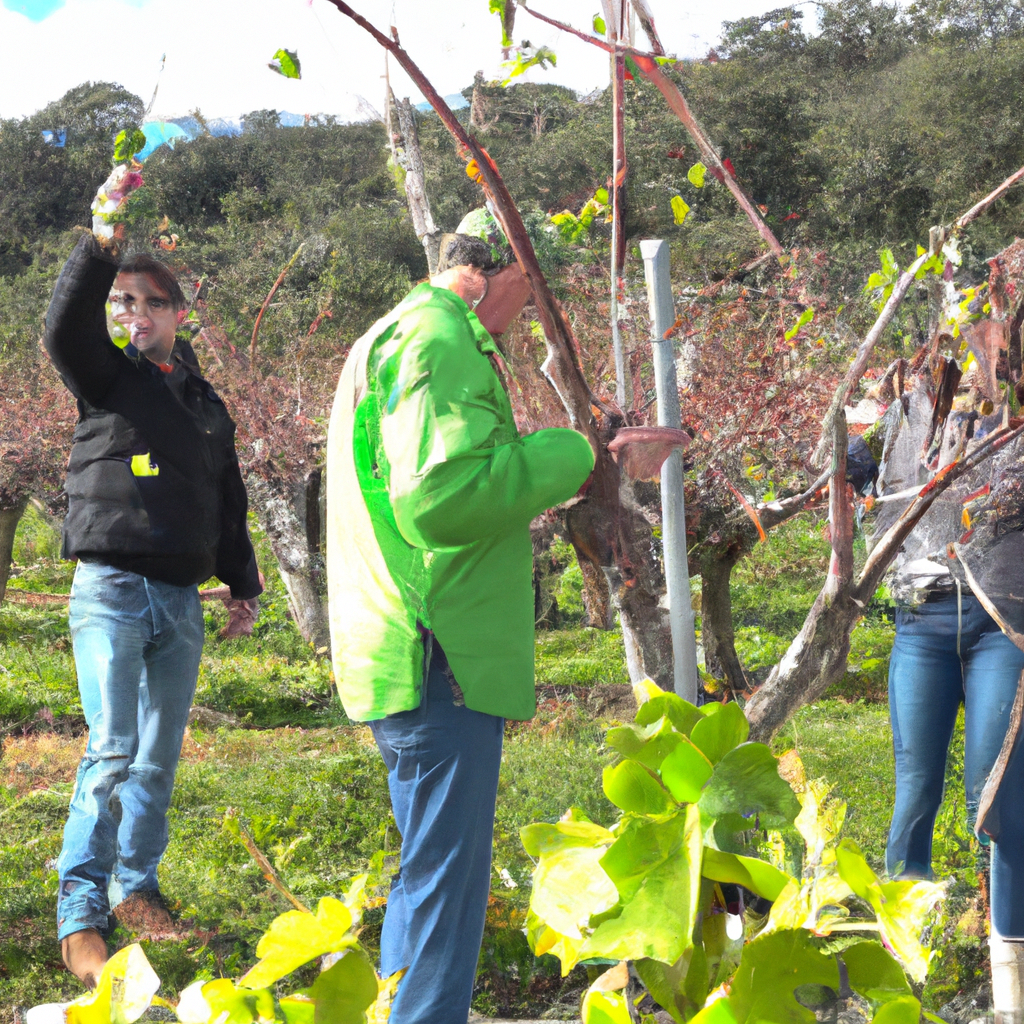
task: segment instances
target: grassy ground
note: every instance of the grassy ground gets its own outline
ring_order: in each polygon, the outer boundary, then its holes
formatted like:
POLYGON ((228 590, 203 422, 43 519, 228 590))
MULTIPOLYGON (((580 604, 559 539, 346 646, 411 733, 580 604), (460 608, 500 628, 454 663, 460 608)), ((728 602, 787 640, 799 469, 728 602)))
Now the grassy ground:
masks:
MULTIPOLYGON (((208 610, 208 635, 196 703, 238 717, 240 727, 191 727, 185 741, 171 817, 171 842, 161 867, 161 885, 196 929, 190 941, 150 944, 146 950, 170 994, 199 976, 236 976, 255 960, 254 942, 273 917, 288 908, 223 821, 234 812, 295 894, 308 904, 338 891, 381 850, 395 854, 398 841, 388 807, 384 772, 367 729, 349 723, 331 693, 328 666, 314 658, 284 614, 284 592, 272 576, 261 623, 252 639, 221 641, 215 637, 224 615, 217 607, 208 610)), ((84 738, 64 610, 3 604, 0 615, 0 1024, 11 1024, 15 1006, 71 997, 79 990, 62 969, 52 921, 56 879, 53 864, 84 738)), ((610 822, 612 809, 599 792, 600 769, 607 761, 601 726, 572 701, 547 701, 533 723, 508 727, 496 824, 492 897, 474 1005, 481 1013, 574 1015, 583 971, 563 981, 552 958, 533 959, 521 932, 532 865, 519 844, 518 829, 532 820, 554 820, 575 803, 598 821, 610 822)), ((777 740, 777 750, 797 748, 811 777, 825 776, 849 806, 846 831, 880 867, 893 791, 893 770, 883 686, 889 632, 883 610, 871 614, 855 635, 853 669, 828 700, 802 709, 777 740)), ((756 592, 741 574, 736 590, 743 654, 754 667, 781 646, 787 629, 813 596, 817 576, 807 571, 784 589, 786 556, 766 544, 742 571, 759 584, 774 572, 776 584, 756 592), (781 608, 772 596, 786 590, 781 608)), ((959 760, 950 763, 950 799, 942 813, 936 845, 938 869, 957 879, 952 921, 969 920, 943 938, 952 952, 941 964, 925 1002, 935 1010, 979 969, 978 939, 970 935, 973 853, 957 813, 959 760)), ((538 682, 563 685, 625 682, 621 637, 578 627, 538 633, 538 682)), ((16 588, 52 592, 69 589, 69 568, 56 562, 52 528, 33 512, 18 535, 16 588)), ((784 539, 804 566, 815 553, 821 537, 808 531, 784 539)), ((383 911, 371 911, 363 938, 374 947, 383 911)))

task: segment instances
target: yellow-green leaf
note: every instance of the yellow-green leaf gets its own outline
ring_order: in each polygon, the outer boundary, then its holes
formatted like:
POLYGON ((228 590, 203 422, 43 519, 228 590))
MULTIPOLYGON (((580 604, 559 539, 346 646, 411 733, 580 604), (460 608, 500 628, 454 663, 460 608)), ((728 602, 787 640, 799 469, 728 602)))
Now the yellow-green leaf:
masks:
POLYGON ((699 800, 704 786, 712 776, 713 770, 712 764, 696 745, 687 738, 680 736, 680 742, 664 759, 660 768, 662 780, 676 800, 682 803, 694 803, 699 800))
POLYGON ((688 169, 687 176, 689 182, 697 188, 702 188, 704 184, 707 167, 701 162, 697 162, 688 169))
POLYGON ((353 921, 351 911, 339 900, 329 897, 320 900, 315 915, 298 911, 290 911, 276 917, 256 947, 260 960, 239 982, 246 988, 260 989, 272 984, 300 966, 326 953, 337 952, 355 945, 357 941, 350 931, 353 921))
POLYGON ((569 846, 542 857, 534 873, 530 907, 536 915, 558 933, 573 939, 582 939, 581 927, 585 926, 591 917, 609 910, 618 902, 618 890, 599 863, 605 851, 604 847, 584 846, 569 846))
POLYGON ((628 1006, 624 995, 620 992, 609 992, 588 990, 583 1002, 581 1012, 583 1024, 632 1024, 628 1006))
POLYGON ((378 997, 377 977, 365 953, 361 949, 348 951, 327 970, 320 974, 309 992, 316 1005, 315 1024, 364 1024, 366 1010, 378 997))
POLYGON ((134 943, 115 953, 106 963, 93 991, 73 1001, 66 1009, 66 1024, 130 1024, 140 1018, 150 1005, 160 983, 139 944, 134 943))
POLYGON ((684 201, 680 195, 672 196, 671 203, 675 224, 679 225, 683 224, 690 209, 689 205, 684 201))
POLYGON ((643 766, 634 760, 626 760, 615 766, 605 768, 603 772, 603 785, 604 793, 611 802, 624 811, 636 813, 657 815, 666 813, 675 805, 673 800, 662 784, 643 766))
POLYGON ((301 79, 301 65, 296 52, 281 48, 276 51, 267 67, 286 78, 295 79, 301 79))
POLYGON ((203 985, 202 996, 211 1009, 210 1020, 222 1024, 251 1024, 262 1021, 275 1021, 273 996, 269 989, 263 988, 257 990, 236 987, 230 979, 217 979, 203 985))
POLYGON ((767 861, 716 850, 705 846, 702 868, 702 876, 720 882, 730 882, 745 886, 756 894, 774 902, 782 892, 790 881, 790 877, 767 861))

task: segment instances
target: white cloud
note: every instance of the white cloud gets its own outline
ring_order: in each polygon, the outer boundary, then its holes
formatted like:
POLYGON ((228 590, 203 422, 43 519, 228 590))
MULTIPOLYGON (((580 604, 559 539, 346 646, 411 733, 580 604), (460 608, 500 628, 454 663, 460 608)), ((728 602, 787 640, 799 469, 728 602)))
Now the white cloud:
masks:
MULTIPOLYGON (((300 114, 322 112, 358 119, 360 95, 378 109, 382 108, 384 52, 366 33, 325 0, 141 0, 71 0, 41 23, 0 7, 0 33, 6 53, 0 73, 0 117, 25 116, 85 80, 117 81, 149 102, 163 55, 167 54, 153 115, 172 117, 198 107, 209 117, 235 117, 257 108, 274 108, 300 114), (275 75, 265 66, 279 46, 299 52, 304 78, 297 82, 275 75)), ((498 19, 488 14, 486 0, 448 0, 448 4, 415 0, 354 0, 353 6, 385 33, 393 20, 406 47, 443 96, 467 86, 478 68, 489 78, 498 76, 500 57, 498 19)), ((768 0, 721 0, 709 14, 709 5, 665 0, 651 0, 667 48, 681 55, 703 54, 718 36, 721 21, 760 12, 768 0)), ((599 51, 518 11, 515 38, 551 46, 558 55, 558 69, 530 73, 531 80, 558 82, 584 91, 607 84, 607 58, 599 51)), ((598 0, 535 0, 539 9, 586 29, 600 5, 598 0)), ((419 98, 392 60, 392 81, 397 93, 419 98)))

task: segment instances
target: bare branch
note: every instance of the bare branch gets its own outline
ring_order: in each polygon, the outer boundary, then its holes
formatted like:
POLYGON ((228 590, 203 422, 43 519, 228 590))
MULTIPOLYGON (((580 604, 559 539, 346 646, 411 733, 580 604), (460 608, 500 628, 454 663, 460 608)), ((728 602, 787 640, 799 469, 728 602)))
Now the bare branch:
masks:
POLYGON ((542 21, 576 36, 593 45, 613 53, 621 52, 629 55, 645 75, 660 91, 673 111, 682 122, 701 153, 704 160, 717 174, 730 190, 753 226, 777 258, 785 256, 784 250, 753 204, 725 165, 693 115, 683 94, 661 71, 658 65, 659 54, 647 53, 625 45, 608 43, 531 9, 524 3, 520 3, 527 12, 542 21))
POLYGON ((959 231, 988 209, 992 204, 1013 186, 1024 179, 1024 167, 1022 167, 1006 179, 988 195, 958 219, 953 226, 954 231, 959 231))
POLYGON ((653 53, 659 56, 665 55, 665 51, 656 28, 653 16, 645 0, 632 0, 632 6, 642 27, 650 42, 653 53))
POLYGON ((928 253, 922 253, 899 278, 881 312, 859 347, 847 373, 837 390, 823 422, 822 437, 812 459, 815 465, 820 464, 831 444, 835 421, 843 414, 846 403, 867 368, 869 360, 875 346, 892 319, 897 309, 902 302, 922 265, 930 258, 928 253))
POLYGON ((940 494, 959 478, 1009 443, 1024 434, 1024 423, 1014 429, 995 431, 967 457, 949 465, 924 486, 900 517, 875 545, 864 566, 853 595, 859 601, 866 602, 872 597, 884 573, 907 537, 940 494))
POLYGON ((284 268, 283 268, 264 301, 255 321, 250 344, 250 364, 254 366, 259 328, 263 317, 269 306, 276 292, 282 283, 287 273, 294 264, 304 248, 304 243, 301 243, 284 268))
POLYGON ((542 368, 560 398, 572 425, 587 436, 605 469, 613 466, 610 456, 602 459, 599 453, 603 450, 592 410, 594 397, 583 375, 574 347, 571 330, 546 281, 520 215, 494 162, 467 131, 410 56, 396 41, 388 38, 342 0, 329 0, 337 9, 362 27, 395 57, 431 105, 454 138, 476 163, 479 181, 493 204, 495 213, 524 272, 529 279, 548 346, 548 356, 542 368))

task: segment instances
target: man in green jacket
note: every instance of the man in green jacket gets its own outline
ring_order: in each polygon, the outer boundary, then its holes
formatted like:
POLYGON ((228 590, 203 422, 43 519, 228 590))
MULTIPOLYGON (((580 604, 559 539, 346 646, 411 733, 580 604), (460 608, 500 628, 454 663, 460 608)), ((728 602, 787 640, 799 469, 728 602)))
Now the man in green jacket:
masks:
POLYGON ((467 1018, 489 894, 492 835, 504 718, 529 719, 535 712, 531 518, 574 495, 594 467, 589 441, 570 429, 548 429, 521 437, 491 357, 498 352, 492 336, 505 332, 529 297, 529 285, 516 264, 502 266, 491 246, 457 235, 444 241, 440 276, 420 285, 354 345, 341 376, 328 432, 328 570, 333 658, 338 688, 348 716, 369 723, 387 767, 395 819, 403 838, 400 873, 393 882, 381 940, 381 973, 407 969, 392 1009, 392 1024, 452 1024, 467 1018))

